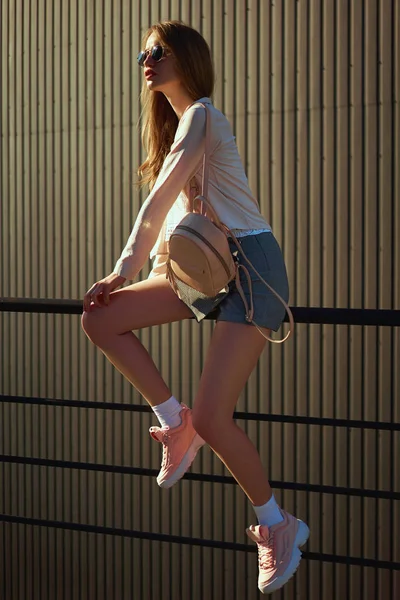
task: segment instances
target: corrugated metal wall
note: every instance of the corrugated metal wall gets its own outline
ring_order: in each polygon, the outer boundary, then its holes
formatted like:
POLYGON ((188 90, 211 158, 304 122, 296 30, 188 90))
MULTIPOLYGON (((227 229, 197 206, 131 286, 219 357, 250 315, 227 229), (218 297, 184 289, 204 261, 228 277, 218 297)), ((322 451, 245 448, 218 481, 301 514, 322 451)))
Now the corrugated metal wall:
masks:
MULTIPOLYGON (((1 150, 0 173, 1 213, 0 296, 80 298, 92 282, 110 272, 128 236, 141 200, 133 185, 135 169, 142 157, 138 128, 140 75, 135 60, 144 28, 159 19, 180 18, 201 30, 212 47, 218 78, 215 103, 231 120, 251 185, 284 250, 290 276, 292 305, 380 308, 400 308, 400 111, 400 3, 396 0, 274 0, 115 0, 1 0, 1 150)), ((256 598, 256 555, 135 540, 1 523, 2 592, 5 600, 119 599, 256 598)), ((170 492, 160 491, 153 479, 36 466, 0 464, 0 513, 245 542, 244 526, 255 520, 241 492, 233 486, 184 481, 170 492)), ((282 348, 267 348, 238 405, 239 410, 374 420, 400 421, 400 333, 390 329, 298 325, 296 337, 282 348)), ((55 398, 140 402, 140 397, 84 338, 77 316, 1 314, 1 393, 55 398)), ((247 431, 259 447, 272 479, 367 488, 400 490, 399 435, 395 433, 248 422, 247 431)), ((147 414, 2 404, 0 453, 155 468, 159 465, 159 447, 148 438, 147 429, 155 421, 147 414)), ((310 551, 400 561, 398 507, 390 501, 277 490, 277 499, 311 525, 310 551)), ((305 560, 296 578, 277 597, 316 600, 372 598, 382 600, 399 597, 394 573, 305 560)), ((141 336, 178 398, 192 403, 213 324, 182 323, 143 331, 141 336)), ((197 472, 226 472, 206 448, 193 467, 197 472)))

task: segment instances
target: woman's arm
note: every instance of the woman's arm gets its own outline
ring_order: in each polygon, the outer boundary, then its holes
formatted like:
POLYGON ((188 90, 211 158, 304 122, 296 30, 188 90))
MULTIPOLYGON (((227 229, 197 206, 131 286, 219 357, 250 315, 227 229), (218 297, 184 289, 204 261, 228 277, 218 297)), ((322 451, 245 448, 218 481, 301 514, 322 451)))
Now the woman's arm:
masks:
POLYGON ((153 189, 140 209, 133 228, 126 245, 112 272, 131 280, 138 274, 145 264, 151 250, 156 242, 157 238, 168 212, 182 190, 198 168, 204 154, 205 142, 205 109, 199 105, 195 105, 187 110, 178 127, 175 138, 169 153, 166 157, 153 189))

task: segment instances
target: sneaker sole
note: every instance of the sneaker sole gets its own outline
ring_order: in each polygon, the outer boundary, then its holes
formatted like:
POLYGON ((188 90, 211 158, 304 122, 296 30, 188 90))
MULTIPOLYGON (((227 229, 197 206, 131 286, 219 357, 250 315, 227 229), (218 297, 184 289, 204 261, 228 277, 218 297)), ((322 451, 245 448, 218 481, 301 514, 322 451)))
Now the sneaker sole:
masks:
POLYGON ((197 434, 196 434, 192 442, 178 467, 174 472, 169 478, 163 480, 157 479, 158 485, 162 488, 169 488, 173 486, 177 481, 179 481, 190 467, 194 460, 196 456, 198 451, 205 443, 203 439, 197 434))
POLYGON ((294 544, 294 546, 289 564, 287 568, 283 574, 272 582, 265 588, 258 587, 262 593, 267 594, 274 592, 284 586, 291 578, 295 573, 299 566, 302 555, 302 553, 299 548, 307 542, 310 532, 308 527, 305 523, 298 519, 298 529, 294 544))

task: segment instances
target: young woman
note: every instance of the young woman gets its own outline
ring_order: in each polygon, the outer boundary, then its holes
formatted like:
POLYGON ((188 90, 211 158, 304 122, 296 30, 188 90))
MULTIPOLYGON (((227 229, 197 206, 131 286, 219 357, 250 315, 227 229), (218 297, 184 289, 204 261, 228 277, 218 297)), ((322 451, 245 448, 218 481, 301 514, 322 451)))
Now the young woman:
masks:
MULTIPOLYGON (((212 104, 214 73, 209 47, 199 32, 179 22, 170 21, 153 25, 146 34, 138 62, 144 69, 143 99, 144 105, 143 138, 148 157, 139 169, 142 183, 150 185, 151 191, 140 210, 128 241, 112 273, 94 284, 85 295, 82 327, 90 339, 143 396, 151 406, 161 426, 149 429, 152 437, 163 444, 163 460, 157 480, 160 487, 170 487, 183 476, 203 444, 207 443, 228 468, 251 502, 259 523, 247 529, 248 536, 257 543, 259 552, 259 589, 264 593, 271 593, 285 584, 297 569, 301 556, 299 548, 308 538, 309 528, 277 505, 256 449, 244 432, 233 421, 233 414, 239 395, 262 353, 266 340, 255 327, 246 321, 244 305, 234 283, 229 285, 229 291, 201 306, 179 299, 166 277, 166 256, 168 236, 190 207, 195 190, 201 188, 202 164, 205 146, 205 118, 210 119, 211 129, 210 174, 208 198, 222 222, 235 232, 246 255, 263 277, 287 302, 288 288, 286 270, 280 249, 250 190, 228 121, 212 104), (132 330, 196 317, 199 322, 210 311, 216 323, 192 411, 178 401, 162 378, 150 356, 132 330), (156 258, 149 279, 118 289, 127 280, 133 280, 146 263, 149 255, 156 258)), ((268 331, 278 330, 286 311, 280 302, 257 278, 252 276, 255 322, 268 331)), ((249 294, 249 283, 243 278, 242 287, 249 294)), ((240 254, 234 258, 241 262, 240 254)))

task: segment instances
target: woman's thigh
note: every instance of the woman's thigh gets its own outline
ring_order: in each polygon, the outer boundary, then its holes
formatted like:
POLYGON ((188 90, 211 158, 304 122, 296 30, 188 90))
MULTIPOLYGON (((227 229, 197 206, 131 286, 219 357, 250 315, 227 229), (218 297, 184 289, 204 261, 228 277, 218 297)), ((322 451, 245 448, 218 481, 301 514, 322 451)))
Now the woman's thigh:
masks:
POLYGON ((110 293, 110 303, 106 306, 92 306, 90 310, 82 314, 82 326, 86 333, 96 335, 119 334, 138 329, 183 320, 193 316, 190 310, 175 294, 165 276, 160 275, 125 287, 110 293))
POLYGON ((216 324, 214 330, 208 350, 193 409, 193 421, 207 426, 211 419, 215 419, 218 423, 222 420, 231 419, 240 394, 255 367, 266 344, 266 340, 253 325, 221 321, 216 324))

